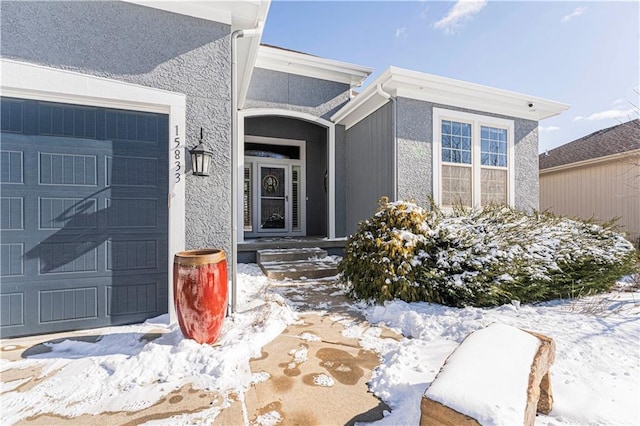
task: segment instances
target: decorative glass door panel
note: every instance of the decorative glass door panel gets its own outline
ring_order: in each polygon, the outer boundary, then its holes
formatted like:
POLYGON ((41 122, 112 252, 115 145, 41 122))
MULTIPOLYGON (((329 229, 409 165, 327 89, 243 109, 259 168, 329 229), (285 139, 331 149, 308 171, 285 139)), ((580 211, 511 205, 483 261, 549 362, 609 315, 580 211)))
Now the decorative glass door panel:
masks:
POLYGON ((260 216, 260 231, 273 231, 286 232, 289 228, 288 213, 287 166, 260 166, 259 171, 260 216))

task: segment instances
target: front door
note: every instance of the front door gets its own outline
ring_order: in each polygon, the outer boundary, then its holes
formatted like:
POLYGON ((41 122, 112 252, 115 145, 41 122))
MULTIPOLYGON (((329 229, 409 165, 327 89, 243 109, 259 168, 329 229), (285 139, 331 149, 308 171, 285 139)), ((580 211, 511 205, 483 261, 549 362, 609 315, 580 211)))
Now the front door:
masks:
POLYGON ((281 234, 290 232, 291 228, 289 197, 289 167, 287 166, 258 164, 259 174, 259 197, 258 201, 259 221, 259 227, 258 232, 263 233, 274 233, 281 234))

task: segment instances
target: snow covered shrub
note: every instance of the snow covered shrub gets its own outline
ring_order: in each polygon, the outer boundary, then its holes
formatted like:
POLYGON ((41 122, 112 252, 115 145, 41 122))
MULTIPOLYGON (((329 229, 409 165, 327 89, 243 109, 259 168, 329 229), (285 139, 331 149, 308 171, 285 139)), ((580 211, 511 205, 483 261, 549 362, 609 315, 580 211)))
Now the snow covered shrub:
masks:
POLYGON ((547 213, 529 214, 505 207, 493 206, 478 210, 457 209, 447 216, 435 208, 427 211, 410 202, 389 203, 382 199, 380 209, 371 219, 360 223, 358 230, 348 241, 340 269, 352 295, 358 299, 382 301, 398 298, 407 301, 428 301, 453 306, 495 306, 515 300, 531 302, 586 295, 609 290, 617 278, 632 273, 637 257, 632 245, 610 227, 558 217, 547 213))
POLYGON ((371 219, 360 222, 358 232, 352 236, 345 250, 345 256, 338 266, 343 278, 355 282, 358 289, 353 292, 361 298, 382 301, 397 298, 408 301, 428 300, 428 295, 423 294, 424 288, 415 284, 419 279, 416 274, 429 249, 426 245, 429 233, 427 216, 433 214, 414 204, 401 202, 389 203, 385 197, 380 202, 381 208, 371 219))

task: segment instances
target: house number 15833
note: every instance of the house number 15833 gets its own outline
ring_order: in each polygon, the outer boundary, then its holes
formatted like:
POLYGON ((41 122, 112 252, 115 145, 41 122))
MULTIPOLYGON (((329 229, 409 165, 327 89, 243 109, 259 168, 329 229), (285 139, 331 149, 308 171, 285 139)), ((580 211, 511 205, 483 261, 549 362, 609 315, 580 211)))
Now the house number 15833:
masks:
POLYGON ((180 182, 181 178, 182 160, 180 145, 179 129, 177 124, 175 127, 175 135, 174 142, 175 146, 173 148, 173 153, 175 168, 175 183, 180 182))

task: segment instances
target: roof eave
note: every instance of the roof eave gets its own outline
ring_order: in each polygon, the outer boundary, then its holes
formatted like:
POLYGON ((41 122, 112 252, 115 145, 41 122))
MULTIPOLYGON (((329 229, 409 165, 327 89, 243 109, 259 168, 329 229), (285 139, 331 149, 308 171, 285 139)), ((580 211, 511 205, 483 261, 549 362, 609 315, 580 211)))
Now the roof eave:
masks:
POLYGON ((216 1, 197 1, 185 0, 181 1, 171 0, 120 0, 122 1, 169 12, 222 23, 231 26, 233 30, 255 28, 258 20, 267 18, 265 13, 264 15, 265 3, 270 3, 270 0, 238 0, 216 1))
POLYGON ((603 156, 580 161, 572 162, 550 167, 544 168, 539 168, 539 174, 551 173, 564 170, 596 164, 611 161, 622 158, 629 158, 640 154, 640 149, 634 149, 636 150, 631 150, 608 155, 603 156))
POLYGON ((258 50, 258 54, 255 66, 261 68, 282 72, 348 84, 352 87, 358 87, 373 72, 372 68, 335 60, 318 57, 297 52, 279 49, 268 46, 261 45, 258 50))
POLYGON ((559 114, 569 108, 568 104, 481 85, 394 67, 391 67, 371 84, 368 88, 332 116, 333 120, 350 127, 376 109, 369 109, 364 112, 358 110, 365 107, 365 103, 371 108, 378 108, 386 102, 385 98, 378 94, 378 102, 373 102, 369 97, 366 101, 357 99, 365 95, 376 96, 376 86, 380 85, 382 89, 394 96, 410 98, 434 103, 513 117, 539 121, 559 114))

